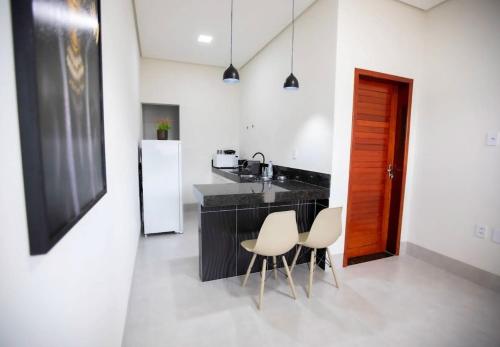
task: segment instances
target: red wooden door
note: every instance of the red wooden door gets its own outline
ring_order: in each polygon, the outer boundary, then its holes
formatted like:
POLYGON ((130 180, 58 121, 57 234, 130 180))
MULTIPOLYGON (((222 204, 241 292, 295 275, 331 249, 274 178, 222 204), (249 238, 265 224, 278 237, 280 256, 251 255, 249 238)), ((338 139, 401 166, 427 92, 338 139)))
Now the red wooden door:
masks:
POLYGON ((386 250, 392 180, 391 175, 392 161, 394 157, 396 116, 398 97, 398 86, 388 81, 382 81, 366 77, 360 76, 355 83, 350 169, 349 181, 344 266, 349 258, 382 252, 386 250))

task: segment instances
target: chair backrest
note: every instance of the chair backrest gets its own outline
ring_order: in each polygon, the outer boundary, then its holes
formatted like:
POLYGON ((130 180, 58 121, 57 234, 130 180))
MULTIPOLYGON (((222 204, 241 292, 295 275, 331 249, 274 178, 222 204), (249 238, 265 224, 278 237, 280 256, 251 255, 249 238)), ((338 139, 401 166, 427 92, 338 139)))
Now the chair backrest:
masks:
POLYGON ((296 220, 296 215, 295 211, 285 211, 283 212, 275 212, 268 215, 265 220, 261 228, 255 245, 254 252, 260 255, 269 256, 276 256, 286 253, 296 245, 298 241, 298 230, 296 220))
POLYGON ((329 246, 337 240, 341 234, 342 230, 342 224, 341 220, 342 212, 342 207, 335 208, 328 208, 321 210, 315 219, 312 226, 308 237, 305 243, 306 246, 312 248, 324 248, 329 246))

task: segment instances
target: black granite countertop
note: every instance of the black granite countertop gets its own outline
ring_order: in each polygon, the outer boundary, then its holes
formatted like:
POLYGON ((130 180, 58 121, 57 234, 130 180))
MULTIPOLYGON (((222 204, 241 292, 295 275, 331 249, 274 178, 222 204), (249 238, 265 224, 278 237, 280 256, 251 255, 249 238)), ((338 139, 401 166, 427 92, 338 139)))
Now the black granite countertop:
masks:
POLYGON ((210 207, 236 205, 246 205, 281 202, 303 200, 309 200, 328 199, 330 195, 330 189, 324 187, 296 180, 287 180, 283 182, 276 180, 265 182, 249 182, 229 170, 213 169, 213 172, 236 182, 235 183, 215 184, 204 184, 194 185, 194 194, 199 203, 206 207, 210 207))

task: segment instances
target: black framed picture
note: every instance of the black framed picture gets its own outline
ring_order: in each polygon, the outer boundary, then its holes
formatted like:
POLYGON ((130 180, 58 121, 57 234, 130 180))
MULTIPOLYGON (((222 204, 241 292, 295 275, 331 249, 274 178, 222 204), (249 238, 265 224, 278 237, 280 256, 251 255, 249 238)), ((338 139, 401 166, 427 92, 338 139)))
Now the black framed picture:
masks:
POLYGON ((24 181, 31 255, 47 253, 106 193, 106 180, 102 91, 102 77, 100 15, 100 4, 98 0, 11 0, 19 120, 24 181))

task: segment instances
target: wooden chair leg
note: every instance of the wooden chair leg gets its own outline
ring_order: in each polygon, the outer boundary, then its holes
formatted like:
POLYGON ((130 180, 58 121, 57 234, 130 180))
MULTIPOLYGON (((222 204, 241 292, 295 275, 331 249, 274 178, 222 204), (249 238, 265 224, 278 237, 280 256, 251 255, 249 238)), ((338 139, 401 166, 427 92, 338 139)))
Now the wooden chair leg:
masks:
POLYGON ((258 254, 254 253, 251 259, 251 261, 248 268, 243 281, 242 286, 243 288, 246 284, 248 279, 251 272, 251 270, 254 264, 257 255, 258 254))
POLYGON ((277 281, 278 277, 277 266, 276 256, 273 256, 273 269, 274 277, 277 281))
POLYGON ((262 307, 262 302, 263 298, 265 281, 267 266, 267 258, 264 258, 262 267, 261 278, 260 294, 259 301, 259 311, 262 307))
POLYGON ((282 256, 282 260, 286 271, 289 285, 291 289, 293 298, 296 299, 296 294, 295 287, 294 285, 292 276, 287 263, 286 260, 285 256, 282 256))
POLYGON ((309 282, 307 294, 308 298, 310 298, 312 292, 312 288, 313 276, 316 260, 316 249, 313 249, 311 252, 310 266, 309 277, 309 282))
POLYGON ((291 265, 290 269, 290 273, 292 273, 301 250, 302 249, 302 245, 299 245, 299 246, 296 252, 291 265))
POLYGON ((336 287, 339 288, 340 288, 339 283, 337 279, 334 267, 334 263, 333 263, 331 254, 328 248, 326 248, 327 254, 329 261, 332 272, 335 282, 336 287))

